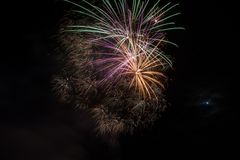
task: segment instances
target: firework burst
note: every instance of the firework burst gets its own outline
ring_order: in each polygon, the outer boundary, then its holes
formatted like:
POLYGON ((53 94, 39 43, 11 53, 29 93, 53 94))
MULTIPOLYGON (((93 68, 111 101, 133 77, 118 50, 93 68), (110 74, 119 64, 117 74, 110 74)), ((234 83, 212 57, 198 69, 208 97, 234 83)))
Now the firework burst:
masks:
POLYGON ((85 0, 83 0, 84 4, 94 9, 92 10, 87 8, 67 0, 65 1, 70 2, 81 9, 73 11, 88 16, 97 22, 92 26, 86 25, 77 25, 67 26, 70 28, 66 30, 68 31, 84 33, 89 33, 95 36, 92 41, 104 50, 101 52, 94 53, 101 56, 93 62, 100 67, 99 71, 104 75, 102 80, 98 83, 108 88, 122 78, 131 79, 129 83, 129 88, 135 88, 141 98, 148 99, 157 98, 154 88, 164 89, 164 85, 161 80, 165 77, 163 71, 167 67, 172 66, 172 62, 163 52, 160 46, 161 46, 167 43, 177 45, 167 40, 163 32, 169 30, 184 29, 181 27, 174 27, 175 22, 166 22, 171 18, 180 14, 181 13, 177 13, 166 16, 164 16, 179 4, 172 5, 169 3, 161 8, 158 7, 159 1, 149 9, 149 1, 133 0, 131 4, 127 4, 126 0, 113 1, 112 3, 108 0, 102 0, 103 4, 103 8, 94 5, 85 0))
POLYGON ((59 47, 60 49, 58 59, 60 58, 62 67, 59 74, 55 76, 53 81, 54 85, 54 90, 61 101, 78 107, 92 114, 97 124, 96 131, 102 135, 117 135, 124 132, 132 132, 135 128, 147 126, 155 121, 166 106, 166 102, 163 92, 167 79, 165 72, 172 64, 171 59, 162 50, 166 44, 177 45, 166 38, 166 32, 173 30, 184 29, 181 27, 176 27, 174 22, 169 21, 174 17, 181 13, 173 13, 174 9, 179 4, 174 4, 168 3, 160 8, 160 0, 152 6, 149 1, 137 0, 132 0, 130 4, 128 0, 98 0, 103 3, 101 8, 85 0, 80 4, 65 0, 67 2, 74 5, 77 10, 72 10, 78 14, 84 15, 85 19, 71 18, 67 20, 67 24, 63 24, 59 37, 60 43, 59 47))

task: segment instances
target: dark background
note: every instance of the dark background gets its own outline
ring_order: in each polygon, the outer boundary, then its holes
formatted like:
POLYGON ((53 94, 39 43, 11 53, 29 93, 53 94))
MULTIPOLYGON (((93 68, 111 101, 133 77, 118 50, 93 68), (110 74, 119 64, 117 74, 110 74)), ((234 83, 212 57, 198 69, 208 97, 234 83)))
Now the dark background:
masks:
POLYGON ((233 0, 224 1, 210 0, 193 1, 189 0, 180 1, 179 11, 183 14, 177 18, 179 24, 185 27, 187 31, 174 33, 169 35, 170 39, 178 43, 180 48, 170 50, 175 59, 174 72, 170 72, 170 80, 167 94, 170 105, 157 123, 153 127, 137 132, 133 135, 127 135, 120 137, 118 144, 109 145, 108 138, 95 137, 91 130, 93 125, 88 116, 70 107, 62 106, 56 103, 51 91, 50 79, 55 70, 52 60, 53 44, 60 20, 69 6, 57 0, 39 0, 29 1, 24 0, 20 1, 10 1, 1 4, 1 17, 1 35, 0 86, 0 159, 17 160, 65 160, 88 159, 163 159, 174 156, 178 158, 188 157, 194 159, 200 156, 206 157, 210 154, 216 156, 236 156, 239 149, 239 125, 238 82, 237 77, 239 73, 238 68, 239 40, 237 35, 239 31, 236 23, 239 21, 237 3, 233 0))

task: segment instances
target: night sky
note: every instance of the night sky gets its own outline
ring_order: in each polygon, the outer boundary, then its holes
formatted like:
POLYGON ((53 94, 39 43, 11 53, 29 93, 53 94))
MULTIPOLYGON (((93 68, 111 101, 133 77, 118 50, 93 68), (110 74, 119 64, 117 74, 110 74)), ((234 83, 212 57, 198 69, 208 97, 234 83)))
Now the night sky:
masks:
POLYGON ((171 0, 180 3, 178 10, 182 12, 181 16, 177 18, 178 23, 185 27, 187 31, 177 31, 170 34, 168 38, 179 44, 179 48, 168 49, 170 53, 174 58, 174 70, 169 72, 170 79, 167 92, 169 106, 162 116, 152 127, 137 131, 132 135, 124 135, 119 138, 118 143, 110 144, 107 137, 96 137, 92 131, 95 123, 84 113, 71 107, 58 104, 52 93, 50 80, 56 69, 53 58, 57 30, 63 16, 70 7, 60 0, 39 0, 29 1, 23 0, 21 1, 9 1, 5 4, 1 4, 4 10, 1 10, 1 28, 0 89, 0 160, 85 160, 100 159, 163 159, 174 156, 187 158, 206 157, 210 154, 216 156, 228 155, 228 157, 238 155, 239 151, 239 109, 238 70, 239 42, 237 22, 239 21, 237 3, 233 0, 224 1, 212 0, 203 0, 199 1, 187 0, 181 1, 171 0))

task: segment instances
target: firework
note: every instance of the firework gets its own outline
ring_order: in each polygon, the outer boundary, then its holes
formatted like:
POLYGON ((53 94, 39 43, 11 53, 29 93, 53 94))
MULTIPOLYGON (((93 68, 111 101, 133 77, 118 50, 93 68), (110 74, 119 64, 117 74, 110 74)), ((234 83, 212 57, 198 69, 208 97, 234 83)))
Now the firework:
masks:
POLYGON ((106 49, 102 52, 95 53, 102 56, 94 62, 102 65, 100 70, 104 76, 100 83, 111 82, 111 86, 115 82, 122 78, 130 78, 131 80, 129 87, 132 88, 134 87, 141 97, 146 98, 157 98, 157 97, 153 88, 156 87, 164 88, 164 86, 160 79, 165 77, 161 70, 166 67, 172 66, 171 60, 162 52, 159 46, 163 45, 165 43, 175 44, 167 40, 162 32, 168 30, 184 29, 181 27, 168 27, 175 24, 172 22, 165 22, 170 18, 180 14, 179 12, 165 17, 166 14, 179 4, 172 5, 169 3, 161 8, 157 7, 159 1, 151 8, 147 10, 149 1, 145 1, 133 0, 131 6, 124 0, 114 1, 113 5, 109 0, 102 0, 103 4, 103 9, 100 8, 84 0, 82 1, 94 10, 94 11, 67 0, 66 1, 77 6, 82 10, 73 10, 76 12, 86 15, 96 21, 95 25, 92 26, 88 25, 77 25, 69 26, 68 31, 93 34, 95 37, 92 41, 99 45, 100 47, 106 49))
POLYGON ((83 103, 94 116, 97 120, 99 133, 117 134, 126 130, 129 131, 140 125, 146 125, 155 120, 159 112, 164 109, 166 103, 163 97, 163 90, 165 86, 166 77, 164 73, 168 67, 172 67, 172 63, 169 57, 164 53, 162 49, 166 44, 177 45, 166 38, 166 31, 184 29, 181 27, 176 27, 174 22, 169 21, 174 17, 181 13, 172 13, 173 9, 179 4, 174 4, 168 3, 160 8, 159 7, 160 0, 151 7, 149 1, 133 0, 129 3, 125 0, 112 1, 106 0, 101 0, 102 4, 101 8, 85 0, 82 0, 82 5, 66 0, 65 1, 74 5, 78 9, 73 11, 90 19, 92 23, 81 23, 75 19, 74 24, 69 24, 65 27, 62 38, 65 50, 64 52, 68 52, 64 64, 64 69, 68 72, 69 76, 63 80, 58 78, 54 81, 57 81, 56 87, 59 92, 62 90, 64 94, 63 99, 70 97, 75 104, 83 103), (94 103, 90 100, 94 98, 93 100, 102 99, 94 103), (70 43, 68 39, 72 39, 70 43), (65 84, 58 84, 62 82, 65 84))

